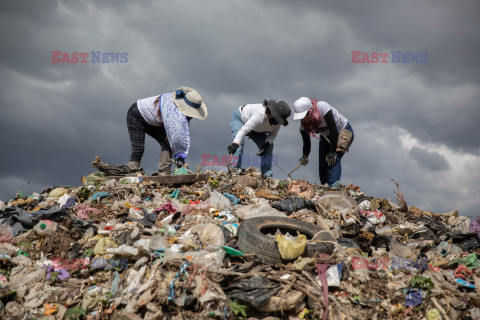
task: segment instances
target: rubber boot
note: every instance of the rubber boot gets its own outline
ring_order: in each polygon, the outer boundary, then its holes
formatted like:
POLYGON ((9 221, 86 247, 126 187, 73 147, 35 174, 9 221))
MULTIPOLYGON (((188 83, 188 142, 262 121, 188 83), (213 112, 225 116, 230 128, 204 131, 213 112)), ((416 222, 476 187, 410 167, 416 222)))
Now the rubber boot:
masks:
POLYGON ((171 152, 167 150, 165 150, 161 152, 159 159, 158 167, 158 171, 159 175, 170 175, 171 173, 171 163, 172 165, 171 158, 171 152))

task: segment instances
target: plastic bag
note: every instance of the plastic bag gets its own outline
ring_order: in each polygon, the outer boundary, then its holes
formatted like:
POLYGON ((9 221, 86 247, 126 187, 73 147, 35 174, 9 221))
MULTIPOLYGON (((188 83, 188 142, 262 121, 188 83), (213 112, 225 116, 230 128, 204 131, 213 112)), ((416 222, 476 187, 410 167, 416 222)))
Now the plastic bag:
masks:
POLYGON ((456 217, 450 217, 448 223, 451 226, 455 226, 449 230, 451 231, 449 232, 456 233, 460 233, 465 234, 470 232, 470 224, 471 222, 469 218, 464 216, 460 216, 456 217))
POLYGON ((59 198, 68 192, 67 191, 65 188, 63 188, 59 187, 61 188, 56 188, 51 191, 48 196, 51 197, 55 198, 59 198))
POLYGON ((477 217, 477 218, 471 221, 470 224, 469 229, 470 227, 470 233, 475 233, 480 234, 480 217, 477 217))
POLYGON ((228 287, 224 289, 224 291, 230 300, 237 299, 246 302, 250 304, 257 309, 262 307, 266 305, 271 298, 281 290, 281 286, 263 277, 258 276, 246 279, 242 279, 232 284, 228 287))
POLYGON ((276 235, 275 240, 276 240, 281 257, 285 260, 293 260, 297 258, 302 255, 305 251, 306 244, 307 242, 305 234, 300 234, 295 237, 293 237, 287 233, 286 235, 280 234, 276 235))
POLYGON ((370 204, 371 206, 371 201, 369 200, 363 200, 359 205, 360 209, 364 210, 368 210, 367 211, 371 209, 370 204))
POLYGON ((235 213, 239 219, 245 220, 250 218, 262 216, 277 216, 286 217, 286 214, 276 209, 271 207, 267 200, 261 199, 256 203, 244 206, 235 210, 235 213))
POLYGON ((81 178, 82 183, 86 186, 92 185, 93 186, 100 182, 105 181, 106 179, 106 174, 102 172, 95 172, 91 174, 81 178))
POLYGON ((463 253, 463 250, 459 247, 450 243, 450 242, 443 241, 438 245, 436 249, 439 254, 445 255, 450 254, 459 255, 463 253))
POLYGON ((189 173, 186 167, 179 167, 181 168, 176 168, 174 171, 173 175, 184 175, 189 174, 189 173))
POLYGON ((210 208, 211 208, 211 203, 201 202, 197 204, 191 204, 183 206, 180 210, 180 211, 182 215, 191 214, 191 213, 196 211, 202 213, 208 213, 210 208))
POLYGON ((11 226, 6 224, 0 224, 0 243, 9 243, 12 241, 13 237, 13 230, 11 226))
POLYGON ((112 240, 113 239, 101 237, 97 242, 94 248, 94 254, 97 255, 102 255, 107 253, 106 249, 118 247, 117 246, 117 244, 112 240))
POLYGON ((96 215, 100 214, 101 213, 98 209, 91 207, 90 207, 83 203, 79 203, 81 204, 76 205, 75 209, 77 212, 77 217, 81 219, 88 219, 88 215, 87 214, 88 212, 92 212, 96 215))
POLYGON ((107 253, 111 253, 124 257, 128 257, 137 256, 139 253, 139 249, 131 246, 126 245, 122 245, 116 248, 110 248, 106 249, 107 253))
POLYGON ((288 215, 298 210, 302 209, 307 208, 311 210, 315 210, 315 203, 312 201, 308 200, 298 197, 288 197, 284 199, 286 200, 276 202, 272 204, 272 207, 277 209, 281 211, 287 211, 288 215))
POLYGON ((443 320, 443 319, 439 311, 440 310, 435 309, 431 309, 427 311, 427 319, 430 320, 443 320))
POLYGON ((169 202, 167 202, 163 204, 157 209, 155 211, 159 212, 160 211, 166 211, 168 213, 174 213, 178 211, 178 210, 173 203, 169 202))
POLYGON ((226 193, 226 192, 222 194, 228 199, 235 205, 237 205, 240 201, 240 199, 235 197, 235 195, 228 193, 226 193))
POLYGON ((472 253, 468 255, 468 256, 460 258, 452 262, 451 265, 455 264, 462 265, 466 266, 469 270, 474 269, 480 268, 480 264, 478 261, 475 253, 472 253))
POLYGON ((59 198, 58 203, 61 209, 63 209, 75 206, 76 204, 75 198, 66 194, 65 194, 59 198))
POLYGON ((332 266, 327 269, 327 282, 329 287, 340 287, 340 282, 342 275, 343 261, 342 263, 335 265, 332 266))
POLYGON ((112 195, 108 192, 98 192, 94 194, 90 197, 90 200, 98 202, 102 201, 100 200, 102 199, 110 196, 112 195))
POLYGON ((266 304, 259 309, 259 311, 264 312, 274 312, 285 311, 294 309, 297 305, 299 303, 305 298, 305 295, 302 291, 293 290, 280 297, 276 296, 272 297, 266 304))
POLYGON ((221 211, 226 209, 230 209, 231 207, 231 202, 224 196, 217 191, 216 190, 210 195, 212 196, 205 201, 210 204, 215 208, 221 211))
POLYGON ((382 212, 378 211, 379 210, 371 211, 367 211, 361 210, 360 213, 363 216, 367 218, 370 223, 374 224, 378 224, 384 222, 386 219, 382 212))
POLYGON ((37 234, 41 236, 45 236, 46 235, 54 232, 57 228, 57 223, 49 220, 41 220, 39 223, 34 226, 34 229, 37 234))
POLYGON ((421 305, 426 297, 426 293, 422 290, 414 288, 415 289, 410 289, 408 290, 406 299, 405 303, 406 307, 415 307, 421 305))
POLYGON ((356 206, 355 205, 351 203, 349 199, 346 196, 342 195, 337 195, 333 194, 331 195, 325 195, 321 197, 317 200, 317 203, 327 210, 333 210, 338 211, 342 213, 351 213, 353 212, 352 207, 356 206))
POLYGON ((212 224, 209 224, 205 226, 201 232, 199 232, 199 237, 202 244, 206 246, 210 245, 221 246, 225 244, 223 233, 221 229, 221 228, 216 225, 212 224))

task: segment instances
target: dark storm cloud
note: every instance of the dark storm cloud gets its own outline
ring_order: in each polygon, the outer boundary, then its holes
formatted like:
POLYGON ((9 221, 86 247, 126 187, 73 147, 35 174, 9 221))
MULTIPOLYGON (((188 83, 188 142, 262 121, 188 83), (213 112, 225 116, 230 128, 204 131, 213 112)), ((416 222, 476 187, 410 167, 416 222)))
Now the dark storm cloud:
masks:
MULTIPOLYGON (((342 182, 352 180, 368 192, 383 197, 392 196, 393 186, 389 178, 396 178, 412 201, 440 211, 454 205, 426 190, 455 170, 428 151, 415 147, 409 157, 400 145, 399 134, 410 133, 422 143, 434 143, 475 156, 480 153, 480 138, 475 129, 480 118, 478 81, 479 47, 477 2, 468 2, 460 6, 448 2, 406 1, 390 4, 379 1, 358 2, 278 1, 187 1, 177 2, 155 1, 57 1, 33 2, 3 1, 0 5, 0 82, 0 145, 2 152, 0 171, 0 199, 7 200, 19 189, 40 192, 39 186, 79 185, 81 176, 92 172, 91 162, 97 154, 105 161, 118 164, 127 162, 130 148, 125 120, 127 108, 138 99, 174 90, 177 86, 188 85, 200 91, 210 111, 206 121, 192 121, 192 143, 189 160, 193 166, 200 164, 202 154, 223 155, 232 139, 229 128, 229 119, 235 108, 246 103, 257 103, 266 98, 284 99, 292 106, 295 99, 304 96, 326 100, 349 119, 356 133, 355 143, 344 159, 342 182), (357 65, 350 62, 352 49, 368 52, 399 50, 429 53, 428 63, 407 65, 357 65), (51 53, 54 49, 64 52, 128 52, 128 64, 51 64, 51 53)), ((275 142, 280 167, 288 172, 296 166, 302 152, 297 120, 291 120, 288 127, 282 128, 275 142)), ((318 147, 315 140, 309 166, 300 168, 294 175, 318 182, 318 147)), ((149 173, 155 171, 159 150, 157 144, 148 137, 142 165, 149 173)), ((247 152, 255 153, 256 149, 251 141, 247 141, 247 152)), ((279 168, 274 168, 277 178, 286 178, 279 168)), ((458 185, 440 191, 455 193, 458 185)), ((472 210, 473 205, 467 204, 466 210, 472 210)))
POLYGON ((445 158, 438 153, 434 152, 430 152, 422 149, 418 147, 413 147, 410 151, 410 155, 415 159, 420 167, 428 170, 435 171, 439 171, 449 169, 449 166, 445 158))
MULTIPOLYGON (((377 111, 380 106, 375 106, 373 113, 363 114, 365 118, 376 117, 407 129, 423 140, 448 144, 450 148, 480 154, 480 139, 464 136, 465 132, 474 130, 480 116, 480 108, 476 107, 479 96, 478 91, 480 68, 480 62, 477 58, 480 53, 480 21, 479 17, 480 5, 477 1, 469 1, 460 6, 454 2, 444 1, 407 1, 395 2, 363 1, 310 1, 299 4, 285 1, 285 6, 289 6, 298 22, 302 23, 305 17, 315 13, 333 18, 334 21, 343 21, 348 27, 348 33, 334 26, 328 31, 341 33, 343 37, 336 37, 337 41, 346 44, 341 55, 346 59, 352 50, 359 50, 363 52, 388 52, 391 56, 391 51, 416 52, 428 52, 428 64, 402 64, 397 66, 409 76, 418 75, 422 85, 433 91, 437 91, 436 96, 410 97, 416 86, 396 88, 399 94, 398 99, 387 102, 395 106, 389 113, 378 115, 377 111), (423 112, 419 115, 416 108, 421 108, 423 112)), ((336 73, 342 74, 346 70, 361 73, 375 67, 379 73, 390 72, 391 77, 385 77, 381 87, 369 87, 367 92, 373 95, 386 87, 395 88, 405 74, 390 71, 379 65, 346 66, 340 70, 336 64, 336 73)), ((363 77, 363 81, 370 82, 369 78, 363 77)), ((347 96, 352 97, 350 91, 347 96)), ((356 100, 362 102, 361 98, 356 100)))

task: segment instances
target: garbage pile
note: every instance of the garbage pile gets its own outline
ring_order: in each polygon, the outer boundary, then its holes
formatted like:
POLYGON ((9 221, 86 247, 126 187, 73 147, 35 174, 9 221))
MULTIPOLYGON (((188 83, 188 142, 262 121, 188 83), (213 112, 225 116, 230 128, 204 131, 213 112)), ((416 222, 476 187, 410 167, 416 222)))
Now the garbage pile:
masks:
POLYGON ((11 319, 284 319, 480 319, 480 218, 471 219, 460 215, 455 211, 439 214, 408 206, 399 189, 396 202, 368 196, 353 184, 332 188, 303 181, 262 179, 259 172, 250 168, 241 174, 234 171, 204 171, 204 181, 181 185, 160 184, 145 177, 113 177, 99 171, 82 178, 82 185, 75 187, 55 187, 27 196, 20 194, 6 203, 0 201, 0 319, 11 319))

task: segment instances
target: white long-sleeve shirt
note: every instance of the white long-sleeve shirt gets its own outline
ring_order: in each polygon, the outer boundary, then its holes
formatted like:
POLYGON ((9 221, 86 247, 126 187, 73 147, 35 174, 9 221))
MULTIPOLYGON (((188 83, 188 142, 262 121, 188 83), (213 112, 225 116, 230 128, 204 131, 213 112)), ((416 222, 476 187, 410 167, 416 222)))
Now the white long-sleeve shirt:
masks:
POLYGON ((261 104, 247 104, 240 108, 240 112, 242 117, 242 121, 244 124, 235 137, 234 142, 240 144, 243 140, 246 135, 252 131, 265 133, 269 133, 268 134, 266 141, 272 143, 276 137, 281 126, 280 124, 274 125, 270 125, 268 117, 266 114, 266 108, 261 104))
POLYGON ((154 96, 142 99, 137 100, 137 106, 141 115, 149 125, 156 126, 161 126, 163 123, 161 113, 158 112, 159 110, 160 101, 155 107, 154 102, 159 96, 154 96))

